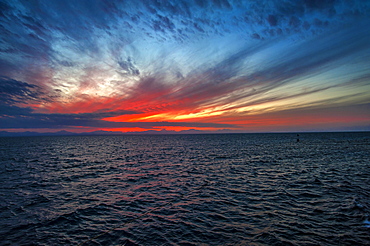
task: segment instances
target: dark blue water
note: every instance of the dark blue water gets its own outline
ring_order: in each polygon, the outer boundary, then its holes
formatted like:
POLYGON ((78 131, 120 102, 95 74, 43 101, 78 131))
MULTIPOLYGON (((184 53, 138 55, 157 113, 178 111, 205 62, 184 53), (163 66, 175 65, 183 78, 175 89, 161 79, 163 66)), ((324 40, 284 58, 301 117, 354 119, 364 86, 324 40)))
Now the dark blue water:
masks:
POLYGON ((299 135, 300 142, 296 141, 296 134, 241 134, 207 135, 113 136, 29 137, 0 138, 0 245, 217 245, 370 245, 370 133, 331 133, 309 134, 299 135))

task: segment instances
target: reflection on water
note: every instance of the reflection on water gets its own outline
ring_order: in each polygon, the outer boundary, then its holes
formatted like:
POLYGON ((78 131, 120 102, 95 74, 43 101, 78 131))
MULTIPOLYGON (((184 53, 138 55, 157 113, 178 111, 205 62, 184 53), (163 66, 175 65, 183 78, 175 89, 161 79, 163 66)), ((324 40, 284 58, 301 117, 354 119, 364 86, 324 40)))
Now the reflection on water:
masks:
POLYGON ((370 133, 343 133, 300 134, 300 141, 296 142, 296 134, 241 134, 207 135, 117 136, 0 138, 0 196, 0 229, 1 245, 78 245, 112 228, 117 228, 83 245, 292 245, 369 245, 370 182, 369 175, 370 133))

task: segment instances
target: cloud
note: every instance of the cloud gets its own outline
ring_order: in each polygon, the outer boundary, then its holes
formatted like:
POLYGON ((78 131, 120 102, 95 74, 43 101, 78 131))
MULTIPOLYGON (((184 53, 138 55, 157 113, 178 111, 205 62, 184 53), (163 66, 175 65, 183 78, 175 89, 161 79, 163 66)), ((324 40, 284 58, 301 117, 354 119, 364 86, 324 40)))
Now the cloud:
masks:
MULTIPOLYGON (((297 81, 316 77, 326 74, 330 75, 330 70, 346 65, 354 57, 367 59, 365 50, 370 51, 370 33, 363 28, 343 31, 337 31, 323 35, 319 37, 281 48, 279 42, 274 44, 266 41, 263 45, 247 47, 225 57, 217 63, 211 66, 205 65, 199 67, 190 74, 171 83, 166 83, 165 79, 162 74, 153 74, 140 80, 133 89, 132 98, 137 99, 148 100, 149 105, 154 105, 164 101, 172 107, 195 109, 201 109, 207 105, 218 106, 233 104, 232 108, 277 101, 316 93, 338 87, 347 86, 347 82, 330 84, 318 83, 311 85, 312 88, 303 90, 297 81), (267 62, 253 65, 249 61, 270 50, 277 52, 267 62), (296 87, 288 91, 271 94, 286 85, 298 83, 296 87)), ((356 80, 361 80, 362 84, 366 83, 367 76, 355 74, 349 74, 349 76, 361 77, 356 80)))
POLYGON ((132 57, 128 57, 126 61, 119 61, 118 63, 122 71, 121 73, 125 75, 140 75, 140 71, 135 67, 131 58, 132 57))
POLYGON ((8 117, 13 118, 15 117, 13 116, 19 117, 17 116, 27 115, 31 114, 32 110, 32 109, 28 107, 24 107, 10 106, 6 104, 2 104, 1 102, 0 107, 0 119, 2 119, 2 120, 8 117))
MULTIPOLYGON (((0 128, 14 129, 21 128, 27 129, 36 128, 50 128, 57 129, 61 128, 82 127, 109 128, 123 128, 127 127, 150 128, 168 126, 199 127, 199 128, 210 127, 216 128, 235 127, 229 124, 205 123, 197 122, 169 122, 165 121, 161 122, 114 122, 101 119, 118 116, 141 114, 142 112, 130 110, 120 110, 110 111, 102 109, 91 113, 77 113, 73 114, 51 113, 47 114, 43 113, 35 113, 32 108, 15 106, 16 104, 20 103, 23 105, 31 104, 35 102, 39 102, 44 100, 45 95, 41 92, 40 87, 5 77, 0 77, 0 93, 1 97, 0 104, 0 128)), ((153 82, 149 78, 144 82, 144 87, 148 89, 153 82)), ((153 87, 152 93, 158 87, 153 87)))
POLYGON ((72 3, 56 1, 40 1, 4 4, 3 19, 3 29, 8 41, 13 41, 23 46, 23 51, 27 53, 36 52, 47 54, 53 50, 51 44, 55 38, 66 38, 76 42, 76 47, 82 51, 92 48, 97 50, 101 48, 97 42, 95 33, 99 32, 104 35, 123 33, 122 37, 128 38, 132 37, 182 40, 196 36, 207 36, 219 33, 224 33, 229 29, 239 28, 246 37, 255 33, 260 36, 276 35, 279 30, 287 33, 304 31, 303 24, 318 31, 320 23, 327 23, 340 24, 352 18, 350 14, 355 13, 360 16, 365 16, 370 4, 355 0, 352 5, 346 2, 329 0, 325 1, 308 0, 302 2, 292 1, 260 1, 256 4, 252 1, 173 1, 137 1, 109 2, 92 0, 90 1, 80 1, 72 3), (15 29, 19 33, 28 40, 16 38, 15 29))
POLYGON ((132 111, 122 110, 111 112, 96 112, 90 113, 68 114, 47 114, 33 113, 30 108, 24 108, 13 106, 1 106, 0 116, 2 120, 0 124, 0 128, 58 128, 75 126, 104 127, 117 127, 118 124, 114 122, 108 122, 101 120, 103 118, 129 114, 136 114, 140 112, 132 111))
POLYGON ((334 0, 304 0, 303 2, 305 6, 309 9, 323 9, 333 7, 336 1, 334 0))
POLYGON ((39 86, 30 84, 12 79, 4 76, 0 76, 0 105, 2 104, 9 105, 17 103, 23 103, 29 101, 36 101, 43 100, 44 94, 39 86))
MULTIPOLYGON (((310 77, 314 78, 326 73, 332 69, 345 65, 353 56, 370 49, 367 31, 352 29, 350 30, 332 32, 314 39, 304 41, 276 51, 274 58, 265 63, 252 65, 250 61, 269 50, 273 50, 281 44, 266 41, 258 46, 248 46, 224 57, 215 64, 202 64, 188 74, 178 77, 166 76, 162 70, 148 75, 142 74, 139 79, 129 90, 125 90, 128 97, 117 99, 117 103, 135 107, 135 109, 143 112, 160 113, 172 112, 174 115, 178 115, 204 111, 213 108, 221 107, 223 111, 236 109, 266 103, 271 103, 289 99, 312 95, 335 88, 349 86, 347 82, 331 84, 322 83, 314 84, 307 88, 299 85, 288 91, 278 91, 285 86, 310 77)), ((363 82, 356 85, 360 86, 366 84, 366 76, 352 74, 363 82)), ((356 86, 355 79, 351 85, 356 86)), ((344 98, 338 97, 338 102, 344 98)), ((168 57, 163 57, 164 61, 168 57)))
POLYGON ((23 129, 42 128, 48 128, 53 129, 77 127, 111 128, 142 128, 146 129, 151 128, 169 126, 194 127, 201 128, 210 128, 208 127, 217 128, 234 128, 237 126, 230 124, 204 123, 200 122, 165 122, 167 121, 159 122, 115 122, 102 120, 99 118, 110 117, 117 115, 134 114, 137 112, 123 111, 99 113, 69 114, 37 114, 31 113, 26 109, 16 108, 12 107, 11 111, 13 115, 5 115, 1 116, 0 128, 7 129, 15 129, 19 128, 23 129), (17 110, 17 115, 14 115, 14 110, 17 110))
MULTIPOLYGON (((163 44, 176 42, 183 45, 217 36, 223 36, 236 33, 246 40, 253 38, 262 40, 296 34, 311 37, 312 33, 319 33, 327 29, 328 25, 334 28, 350 23, 356 24, 356 18, 367 16, 370 4, 365 1, 353 1, 352 5, 346 2, 329 0, 325 1, 310 0, 299 2, 290 0, 280 1, 260 1, 256 4, 252 1, 170 1, 133 1, 111 2, 92 0, 71 3, 63 1, 51 1, 15 2, 3 3, 0 29, 1 33, 0 37, 2 58, 0 64, 3 63, 4 69, 0 69, 1 74, 12 77, 20 71, 27 73, 30 65, 34 64, 40 67, 60 65, 65 67, 90 65, 105 56, 107 51, 114 53, 118 50, 127 50, 134 43, 139 40, 145 43, 146 49, 163 44), (8 72, 11 66, 13 73, 8 72)), ((122 57, 118 54, 115 58, 127 73, 136 74, 141 68, 133 68, 127 59, 136 57, 129 55, 122 57)), ((26 76, 19 80, 26 80, 26 76)), ((137 49, 142 50, 144 46, 137 49)))

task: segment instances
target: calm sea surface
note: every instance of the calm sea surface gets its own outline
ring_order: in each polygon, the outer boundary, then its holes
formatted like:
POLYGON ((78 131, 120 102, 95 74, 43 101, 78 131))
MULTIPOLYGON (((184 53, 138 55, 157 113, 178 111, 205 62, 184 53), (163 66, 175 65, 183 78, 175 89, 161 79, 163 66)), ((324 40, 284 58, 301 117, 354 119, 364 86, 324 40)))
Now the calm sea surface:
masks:
POLYGON ((370 245, 370 133, 334 133, 300 134, 298 143, 296 134, 252 134, 115 136, 33 137, 0 138, 0 245, 370 245))

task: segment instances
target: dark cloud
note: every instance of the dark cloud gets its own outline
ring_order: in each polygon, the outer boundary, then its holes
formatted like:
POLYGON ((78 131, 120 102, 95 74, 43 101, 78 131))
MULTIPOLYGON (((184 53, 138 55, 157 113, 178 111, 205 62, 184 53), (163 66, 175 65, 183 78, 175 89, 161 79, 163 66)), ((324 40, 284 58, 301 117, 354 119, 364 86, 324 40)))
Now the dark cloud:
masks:
POLYGON ((291 16, 289 21, 289 25, 294 28, 296 28, 300 26, 301 22, 296 16, 291 16))
POLYGON ((224 8, 228 9, 231 8, 231 5, 228 0, 213 0, 211 1, 213 5, 219 8, 224 8))
POLYGON ((278 21, 277 20, 276 16, 272 15, 269 15, 267 19, 270 25, 273 26, 277 26, 278 21))
POLYGON ((0 103, 0 118, 3 119, 4 119, 10 116, 12 119, 15 115, 17 117, 25 115, 28 115, 32 113, 32 109, 30 108, 24 108, 15 106, 11 106, 7 104, 0 103))
POLYGON ((194 0, 194 1, 199 7, 204 8, 208 6, 209 2, 208 0, 194 0))
POLYGON ((72 67, 76 65, 74 62, 63 60, 64 61, 59 61, 59 64, 66 67, 72 67))
POLYGON ((165 32, 165 30, 168 30, 173 32, 175 27, 174 23, 167 17, 165 16, 159 15, 157 14, 158 19, 154 21, 153 26, 154 30, 159 31, 165 32))
POLYGON ((5 2, 0 2, 0 15, 1 17, 5 17, 7 14, 12 8, 5 2))
POLYGON ((47 114, 33 113, 30 108, 23 108, 14 106, 0 105, 0 115, 2 120, 0 124, 0 128, 57 128, 77 126, 102 127, 116 127, 120 125, 115 122, 111 122, 100 120, 103 118, 111 117, 130 114, 136 114, 140 112, 133 111, 121 110, 110 112, 79 113, 77 114, 47 114))
POLYGON ((366 74, 352 78, 350 80, 343 84, 345 86, 354 86, 365 85, 369 84, 370 80, 370 73, 366 73, 366 74))
POLYGON ((145 128, 145 129, 158 127, 169 126, 194 127, 205 128, 211 127, 214 128, 235 128, 236 126, 229 124, 206 123, 194 122, 115 122, 98 119, 99 118, 110 116, 119 115, 137 113, 135 112, 121 112, 108 112, 100 114, 95 113, 83 114, 24 114, 16 116, 13 115, 9 116, 3 116, 0 124, 0 128, 7 129, 15 129, 20 128, 24 129, 39 128, 44 128, 57 129, 61 128, 84 127, 107 128, 145 128))
POLYGON ((339 1, 331 0, 304 0, 304 5, 309 9, 318 9, 329 8, 333 6, 334 6, 335 3, 339 1))
POLYGON ((132 57, 128 57, 126 61, 119 61, 118 63, 122 71, 119 72, 123 74, 126 75, 140 75, 140 71, 136 68, 131 58, 132 57))
POLYGON ((4 76, 0 76, 0 104, 4 104, 9 105, 20 102, 25 103, 28 101, 38 101, 43 100, 44 94, 39 86, 30 84, 12 79, 4 76))

